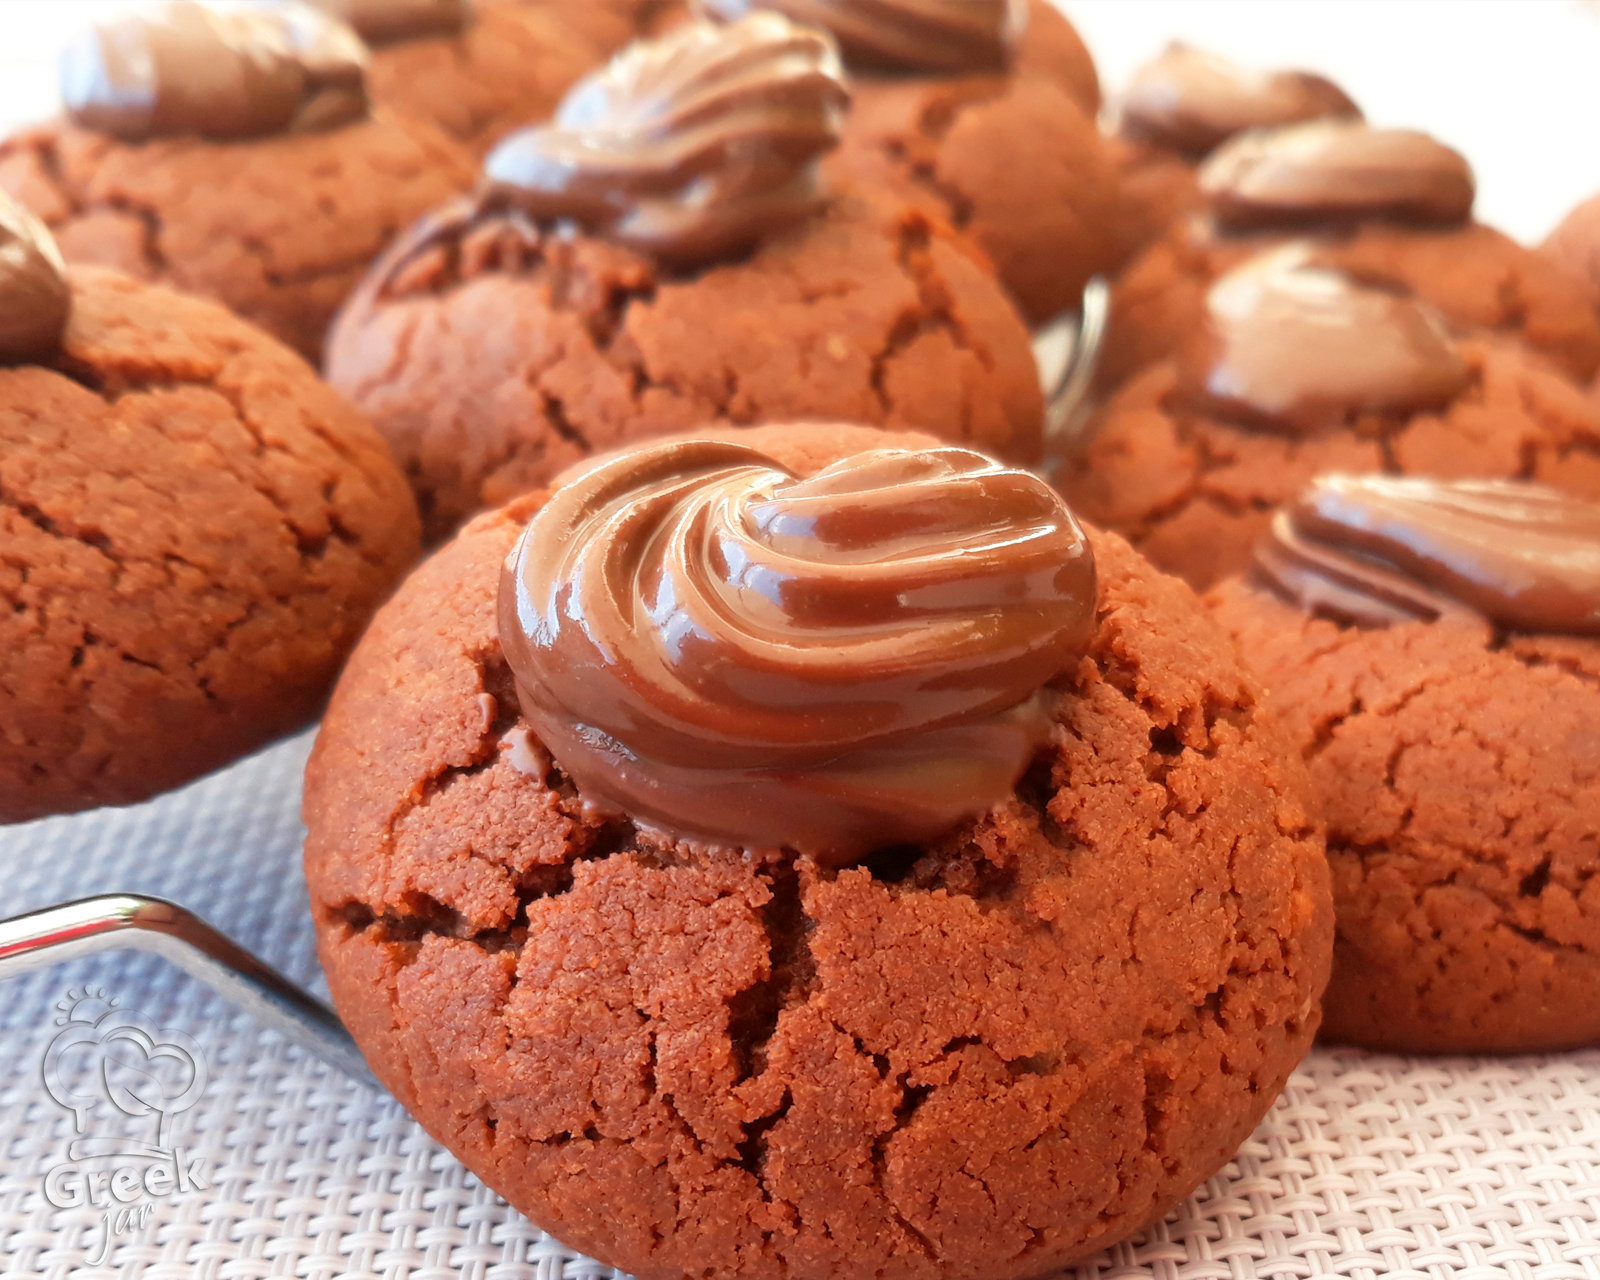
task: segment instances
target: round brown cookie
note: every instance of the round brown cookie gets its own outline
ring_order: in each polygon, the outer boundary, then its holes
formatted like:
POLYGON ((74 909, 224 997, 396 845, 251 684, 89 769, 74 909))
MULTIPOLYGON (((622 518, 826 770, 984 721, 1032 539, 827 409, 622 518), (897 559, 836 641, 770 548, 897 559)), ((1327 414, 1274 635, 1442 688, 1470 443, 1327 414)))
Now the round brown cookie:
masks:
POLYGON ((889 183, 968 233, 987 252, 1004 284, 1030 322, 1037 324, 1077 305, 1090 278, 1114 266, 1121 251, 1117 181, 1113 160, 1093 118, 1057 81, 1037 74, 939 79, 857 76, 852 85, 853 104, 840 150, 828 163, 835 173, 889 183))
POLYGON ((597 239, 546 234, 491 218, 465 236, 431 239, 424 228, 420 251, 403 243, 379 262, 329 334, 327 376, 373 418, 413 482, 430 536, 443 535, 469 513, 548 482, 557 471, 594 451, 712 421, 748 423, 779 418, 839 419, 918 427, 1025 461, 1038 456, 1043 406, 1025 326, 968 241, 893 197, 860 191, 835 198, 828 211, 742 260, 686 276, 667 275, 641 255, 597 239))
POLYGON ((102 264, 216 299, 270 331, 311 359, 320 359, 323 334, 336 309, 389 241, 425 211, 472 184, 476 172, 470 156, 440 131, 424 122, 383 113, 330 131, 293 133, 238 141, 210 141, 193 137, 159 138, 133 144, 63 122, 22 132, 0 143, 0 187, 47 222, 67 259, 102 264))
MULTIPOLYGON (((824 167, 850 180, 888 186, 969 234, 982 247, 1029 322, 1037 325, 1077 306, 1088 280, 1115 265, 1121 244, 1114 171, 1094 119, 1100 104, 1099 78, 1087 48, 1071 23, 1046 0, 1028 0, 1028 22, 1010 48, 1008 73, 952 74, 914 70, 886 72, 867 66, 852 67, 851 108, 841 148, 824 167)), ((765 7, 825 26, 830 6, 797 6, 773 0, 706 0, 705 10, 726 17, 765 7)), ((914 6, 889 5, 859 16, 868 29, 880 22, 902 33, 940 24, 914 6)), ((968 6, 976 19, 985 9, 1004 17, 1005 5, 968 6)), ((849 62, 848 22, 837 34, 849 62)), ((968 33, 968 50, 976 50, 981 37, 968 33)))
POLYGON ((1486 624, 1442 620, 1363 630, 1312 617, 1245 581, 1234 578, 1212 593, 1213 610, 1253 660, 1306 758, 1326 822, 1337 919, 1334 972, 1324 1003, 1324 1036, 1379 1048, 1431 1052, 1523 1052, 1573 1048, 1600 1039, 1600 861, 1594 842, 1600 819, 1600 645, 1590 639, 1499 635, 1486 624))
POLYGON ((139 800, 213 769, 309 719, 371 612, 416 557, 417 517, 402 477, 371 428, 292 353, 219 307, 92 267, 72 272, 72 313, 59 359, 0 372, 0 821, 139 800))
POLYGON ((1330 471, 1537 479, 1572 492, 1600 495, 1600 406, 1540 359, 1515 344, 1472 338, 1457 344, 1470 372, 1466 387, 1442 408, 1400 414, 1356 413, 1339 426, 1302 436, 1250 427, 1235 417, 1197 407, 1184 395, 1178 365, 1169 359, 1147 370, 1114 394, 1088 426, 1084 447, 1061 467, 1055 483, 1080 516, 1120 532, 1159 566, 1202 589, 1243 568, 1275 509, 1299 492, 1312 477, 1330 471))
POLYGON ((1600 194, 1575 206, 1540 246, 1540 251, 1586 290, 1591 306, 1600 312, 1600 194))
MULTIPOLYGON (((806 858, 664 843, 623 820, 597 822, 521 721, 497 635, 495 593, 502 565, 538 495, 478 519, 424 565, 379 614, 337 689, 308 769, 306 863, 322 958, 338 1008, 380 1077, 427 1128, 524 1213, 571 1245, 642 1277, 1013 1277, 1039 1275, 1147 1225, 1228 1159, 1274 1098, 1314 1034, 1333 928, 1320 841, 1300 804, 1301 771, 1228 642, 1188 592, 1107 535, 1095 540, 1103 592, 1098 637, 1058 700, 1059 731, 1007 805, 932 847, 886 850, 863 866, 830 873, 806 858)), ((859 429, 759 429, 742 437, 797 467, 862 448, 859 429)))
POLYGON ((381 106, 428 121, 451 136, 476 156, 483 156, 504 133, 548 117, 572 83, 610 53, 589 32, 570 28, 559 12, 543 12, 546 6, 516 3, 512 0, 480 0, 472 9, 464 27, 456 33, 382 42, 374 41, 368 75, 373 98, 381 106))
MULTIPOLYGON (((1586 378, 1600 368, 1600 321, 1590 309, 1581 288, 1545 258, 1490 227, 1475 223, 1452 229, 1424 229, 1367 223, 1344 235, 1318 236, 1316 261, 1361 279, 1389 283, 1431 303, 1455 326, 1515 336, 1575 377, 1586 378)), ((1176 351, 1201 322, 1206 289, 1226 271, 1288 237, 1272 235, 1213 236, 1203 215, 1177 223, 1164 238, 1133 261, 1114 286, 1109 331, 1096 381, 1108 388, 1176 351)))

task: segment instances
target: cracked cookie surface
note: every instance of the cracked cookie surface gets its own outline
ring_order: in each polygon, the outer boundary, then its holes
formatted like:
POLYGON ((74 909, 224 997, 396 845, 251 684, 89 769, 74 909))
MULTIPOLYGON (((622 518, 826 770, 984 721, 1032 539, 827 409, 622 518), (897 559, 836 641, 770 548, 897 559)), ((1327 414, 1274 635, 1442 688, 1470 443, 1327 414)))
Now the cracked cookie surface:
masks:
POLYGON ((1212 594, 1213 609, 1253 658, 1306 761, 1327 823, 1337 923, 1333 978, 1324 1001, 1326 1036, 1384 1049, 1433 1052, 1529 1052, 1572 1048, 1600 1040, 1600 643, 1584 639, 1497 634, 1485 624, 1415 623, 1374 630, 1337 627, 1234 579, 1212 594))
POLYGON ((1026 328, 969 243, 896 199, 854 192, 836 197, 827 212, 743 260, 685 278, 663 277, 646 258, 596 239, 563 237, 500 218, 413 253, 404 242, 380 263, 336 323, 328 344, 328 378, 372 418, 412 480, 430 537, 445 534, 468 514, 545 484, 560 470, 595 451, 712 422, 843 420, 921 429, 1016 460, 1031 461, 1040 451, 1042 400, 1026 328))
POLYGON ((31 129, 0 143, 0 187, 47 223, 67 260, 115 267, 131 275, 216 299, 292 346, 313 363, 320 361, 323 335, 335 311, 389 241, 427 210, 472 185, 476 175, 472 156, 431 124, 380 113, 344 128, 231 142, 165 137, 134 145, 62 123, 31 129))
POLYGON ((48 366, 0 368, 0 821, 146 798, 226 762, 311 718, 369 615, 416 556, 419 525, 405 482, 371 427, 288 350, 215 305, 95 268, 73 269, 73 310, 60 358, 48 366))
POLYGON ((1339 472, 1534 479, 1577 494, 1600 497, 1600 405, 1534 355, 1509 343, 1470 339, 1458 345, 1472 373, 1466 390, 1441 410, 1398 416, 1373 413, 1357 415, 1340 428, 1304 436, 1249 429, 1187 407, 1178 389, 1174 362, 1161 362, 1125 385, 1099 410, 1078 453, 1063 465, 1055 481, 1078 515, 1122 533, 1159 566, 1203 589, 1248 566, 1251 550, 1275 511, 1320 473, 1339 472))
MULTIPOLYGON (((336 692, 308 770, 306 863, 322 958, 339 1011, 383 1080, 426 1127, 516 1206, 568 1243, 642 1277, 1012 1278, 1039 1274, 1138 1230, 1221 1166, 1269 1105, 1314 1035, 1333 928, 1321 843, 1302 806, 1303 774, 1228 643, 1184 586, 1155 572, 1115 537, 1096 537, 1103 592, 1097 641, 1058 689, 1055 736, 1006 805, 933 846, 884 850, 856 868, 831 873, 795 856, 672 843, 623 821, 599 821, 521 721, 496 635, 495 591, 502 560, 540 498, 534 494, 475 521, 419 569, 375 621, 336 692)), ((802 471, 884 438, 863 428, 753 429, 752 442, 802 471)))
MULTIPOLYGON (((1472 223, 1457 229, 1410 229, 1373 223, 1348 233, 1314 237, 1316 265, 1345 272, 1358 280, 1390 284, 1431 304, 1455 328, 1519 339, 1577 379, 1588 380, 1600 366, 1600 324, 1583 285, 1543 255, 1482 224, 1472 223)), ((1203 323, 1206 291, 1217 278, 1255 254, 1289 239, 1280 235, 1213 237, 1204 232, 1205 219, 1198 215, 1175 224, 1166 236, 1132 261, 1113 287, 1110 327, 1095 380, 1108 389, 1180 350, 1203 323)))

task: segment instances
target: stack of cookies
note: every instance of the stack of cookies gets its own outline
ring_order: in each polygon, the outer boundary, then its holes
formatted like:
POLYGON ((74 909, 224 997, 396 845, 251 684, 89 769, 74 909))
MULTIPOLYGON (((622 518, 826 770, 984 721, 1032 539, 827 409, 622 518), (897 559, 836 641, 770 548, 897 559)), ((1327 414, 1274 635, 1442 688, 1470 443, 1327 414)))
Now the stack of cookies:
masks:
POLYGON ((641 1277, 1019 1278, 1048 1273, 1148 1226, 1233 1156, 1318 1034, 1412 1050, 1563 1048, 1600 1036, 1600 522, 1600 317, 1582 220, 1539 253, 1474 222, 1467 161, 1425 135, 1370 126, 1338 86, 1306 72, 1258 74, 1186 48, 1169 50, 1104 117, 1095 65, 1066 19, 1040 0, 333 0, 165 1, 90 30, 63 57, 63 118, 0 142, 0 695, 0 822, 148 799, 321 715, 303 798, 310 900, 333 1000, 378 1076, 425 1127, 518 1208, 569 1244, 641 1277), (1087 429, 1051 442, 1031 336, 1113 275, 1113 313, 1087 429))

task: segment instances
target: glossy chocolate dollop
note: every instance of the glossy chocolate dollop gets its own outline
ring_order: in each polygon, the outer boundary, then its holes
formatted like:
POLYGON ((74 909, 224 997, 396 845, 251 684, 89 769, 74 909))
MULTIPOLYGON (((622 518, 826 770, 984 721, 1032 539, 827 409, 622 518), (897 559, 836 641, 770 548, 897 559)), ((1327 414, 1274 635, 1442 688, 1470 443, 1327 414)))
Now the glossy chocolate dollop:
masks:
POLYGON ((1207 155, 1224 141, 1245 130, 1289 125, 1328 117, 1361 118, 1360 108, 1336 84, 1322 76, 1300 71, 1257 72, 1214 54, 1176 42, 1133 73, 1120 104, 1120 125, 1122 134, 1197 158, 1207 155))
POLYGON ((1245 132, 1219 147, 1201 167, 1198 182, 1219 228, 1239 230, 1380 219, 1431 225, 1457 225, 1470 217, 1475 191, 1474 175, 1464 157, 1421 131, 1373 128, 1357 121, 1321 120, 1282 128, 1245 132))
POLYGON ((799 23, 829 31, 837 41, 849 66, 859 70, 912 72, 933 75, 1003 71, 1027 23, 1026 0, 701 0, 701 9, 725 20, 734 20, 759 10, 777 11, 799 23))
POLYGON ((1275 591, 1310 611, 1358 625, 1374 626, 1471 612, 1515 632, 1600 635, 1600 504, 1528 481, 1466 480, 1339 475, 1320 478, 1297 501, 1279 513, 1256 551, 1257 572, 1275 591))
POLYGON ((527 722, 588 800, 679 836, 751 847, 789 847, 838 865, 885 846, 934 838, 1005 800, 1050 731, 1043 686, 1078 662, 1095 626, 1096 586, 1092 550, 1061 499, 1037 477, 960 448, 864 451, 801 480, 749 445, 681 440, 647 444, 599 461, 552 493, 508 559, 499 597, 500 633, 527 722))
POLYGON ((1309 433, 1346 423, 1361 413, 1408 414, 1446 404, 1466 387, 1471 373, 1438 316, 1419 299, 1359 282, 1340 272, 1313 265, 1311 246, 1297 243, 1258 255, 1219 278, 1206 293, 1206 330, 1197 340, 1180 384, 1203 409, 1241 418, 1248 424, 1295 434, 1309 433))
POLYGON ((18 365, 47 359, 58 351, 69 315, 71 299, 64 263, 47 227, 31 213, 0 192, 0 365, 18 365))
POLYGON ((60 88, 68 114, 77 124, 130 141, 162 136, 194 135, 222 140, 330 128, 367 115, 366 48, 350 27, 305 4, 287 3, 270 7, 220 10, 189 0, 172 1, 106 21, 88 30, 62 52, 60 88))
POLYGON ((816 159, 839 140, 848 95, 836 50, 825 34, 800 28, 779 15, 759 14, 724 27, 703 20, 686 23, 657 40, 637 42, 572 89, 550 124, 510 135, 485 161, 484 207, 511 207, 543 223, 567 222, 653 255, 669 265, 687 268, 733 257, 813 214, 823 201, 816 159))
POLYGON ((351 26, 367 44, 378 46, 419 38, 447 37, 459 34, 465 27, 470 15, 469 0, 309 0, 318 8, 351 26))

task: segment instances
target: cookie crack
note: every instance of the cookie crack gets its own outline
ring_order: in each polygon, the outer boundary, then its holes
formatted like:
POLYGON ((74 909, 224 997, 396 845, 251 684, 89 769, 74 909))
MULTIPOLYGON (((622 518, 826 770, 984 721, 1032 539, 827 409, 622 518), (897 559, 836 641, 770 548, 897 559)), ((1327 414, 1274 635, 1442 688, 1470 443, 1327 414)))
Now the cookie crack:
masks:
POLYGON ((908 1071, 900 1075, 901 1098, 895 1109, 893 1126, 875 1137, 870 1152, 871 1189, 881 1200, 892 1222, 901 1229, 922 1255, 931 1262, 938 1263, 941 1256, 929 1236, 906 1217, 890 1195, 886 1184, 888 1172, 888 1150, 894 1138, 909 1127, 922 1105, 933 1092, 933 1087, 910 1085, 908 1071))
MULTIPOLYGON (((932 232, 925 222, 912 216, 897 225, 894 255, 897 268, 916 291, 916 305, 903 310, 894 320, 881 346, 872 354, 869 366, 869 385, 885 415, 893 415, 895 407, 886 383, 891 364, 921 337, 942 332, 959 351, 972 355, 988 372, 994 369, 992 353, 975 343, 953 309, 950 294, 931 259, 932 232)), ((963 405, 962 431, 970 430, 971 405, 963 405)))
POLYGON ((815 987, 818 971, 808 940, 814 924, 804 908, 804 888, 798 868, 791 859, 760 874, 767 882, 770 896, 760 911, 760 920, 768 942, 768 975, 740 991, 728 1001, 728 1034, 738 1067, 735 1084, 761 1076, 767 1068, 767 1053, 783 1011, 805 1003, 815 987))

